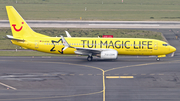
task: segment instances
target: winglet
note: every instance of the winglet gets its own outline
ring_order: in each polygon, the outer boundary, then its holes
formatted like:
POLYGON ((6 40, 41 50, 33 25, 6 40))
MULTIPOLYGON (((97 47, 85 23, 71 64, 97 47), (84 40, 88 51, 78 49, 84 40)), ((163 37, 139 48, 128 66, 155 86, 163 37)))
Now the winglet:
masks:
POLYGON ((62 41, 64 46, 65 46, 63 50, 61 51, 63 51, 69 47, 71 47, 64 38, 65 37, 61 36, 62 41))
POLYGON ((71 37, 71 36, 68 31, 65 31, 65 32, 67 36, 67 37, 71 37))

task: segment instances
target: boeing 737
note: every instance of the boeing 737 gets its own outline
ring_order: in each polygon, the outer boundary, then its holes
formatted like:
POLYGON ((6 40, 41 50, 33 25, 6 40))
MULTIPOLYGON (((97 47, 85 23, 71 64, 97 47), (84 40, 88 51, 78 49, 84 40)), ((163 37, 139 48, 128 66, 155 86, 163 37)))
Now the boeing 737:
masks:
POLYGON ((161 56, 162 57, 166 57, 166 54, 169 54, 176 51, 176 48, 163 41, 158 40, 154 39, 136 38, 98 38, 78 37, 71 37, 69 33, 66 30, 67 37, 64 38, 63 36, 59 37, 52 37, 35 32, 31 29, 25 21, 14 8, 14 7, 10 6, 6 6, 6 8, 13 36, 9 35, 6 35, 6 38, 10 39, 13 44, 23 47, 25 49, 30 49, 48 53, 59 54, 72 54, 83 55, 87 56, 87 61, 91 61, 93 60, 93 56, 96 56, 102 59, 117 59, 118 55, 129 55, 150 56, 157 56, 156 60, 159 61, 161 56))

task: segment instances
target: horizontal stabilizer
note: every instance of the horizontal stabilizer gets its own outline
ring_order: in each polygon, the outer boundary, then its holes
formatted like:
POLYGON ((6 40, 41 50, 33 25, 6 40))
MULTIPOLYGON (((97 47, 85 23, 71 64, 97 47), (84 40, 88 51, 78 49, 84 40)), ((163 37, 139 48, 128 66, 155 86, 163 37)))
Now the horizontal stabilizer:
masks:
POLYGON ((24 39, 20 39, 14 38, 14 37, 10 35, 6 35, 5 38, 12 40, 22 41, 26 41, 24 39))

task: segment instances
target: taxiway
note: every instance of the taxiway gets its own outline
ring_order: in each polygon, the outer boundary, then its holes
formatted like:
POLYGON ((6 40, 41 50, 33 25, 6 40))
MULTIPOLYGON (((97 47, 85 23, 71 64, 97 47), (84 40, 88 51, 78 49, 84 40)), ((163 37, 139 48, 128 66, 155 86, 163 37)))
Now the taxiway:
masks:
MULTIPOLYGON (((30 26, 31 27, 40 27, 47 28, 45 27, 60 28, 152 28, 150 29, 159 28, 165 29, 169 28, 173 29, 176 28, 180 28, 180 22, 178 21, 82 21, 67 21, 51 20, 27 20, 27 22, 30 26)), ((0 27, 10 27, 9 21, 7 20, 0 20, 0 27)))
POLYGON ((176 56, 172 58, 171 57, 163 58, 158 63, 154 57, 119 57, 118 60, 112 61, 108 61, 97 59, 91 62, 87 62, 85 57, 60 56, 60 57, 7 57, 0 57, 0 65, 0 101, 8 100, 27 101, 50 101, 77 101, 81 100, 92 101, 117 101, 121 100, 126 101, 132 100, 133 101, 145 101, 150 100, 161 101, 159 100, 168 101, 176 101, 180 100, 179 94, 180 92, 180 57, 176 56))

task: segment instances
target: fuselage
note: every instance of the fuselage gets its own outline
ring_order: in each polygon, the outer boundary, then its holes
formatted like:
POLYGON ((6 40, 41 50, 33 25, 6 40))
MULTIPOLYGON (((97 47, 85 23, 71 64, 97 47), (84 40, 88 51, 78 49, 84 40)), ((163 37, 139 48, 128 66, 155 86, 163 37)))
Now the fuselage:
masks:
MULTIPOLYGON (((165 55, 174 52, 176 49, 172 46, 171 46, 167 43, 163 41, 153 39, 135 38, 92 38, 74 37, 72 38, 65 38, 68 43, 73 47, 89 48, 98 49, 113 49, 117 51, 119 56, 120 55, 157 55, 155 56, 165 55)), ((64 46, 60 37, 47 37, 41 38, 37 37, 29 37, 23 42, 24 41, 20 41, 12 40, 12 43, 20 46, 24 48, 35 50, 43 52, 58 54, 75 54, 76 49, 72 48, 68 48, 64 51, 62 53, 62 48, 63 50, 64 46)))

